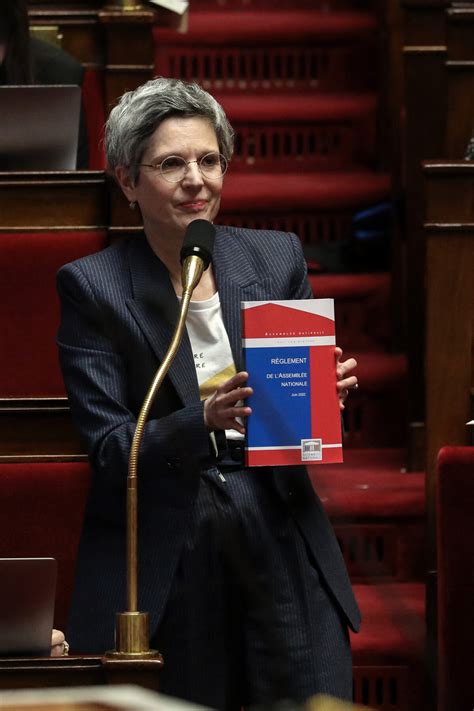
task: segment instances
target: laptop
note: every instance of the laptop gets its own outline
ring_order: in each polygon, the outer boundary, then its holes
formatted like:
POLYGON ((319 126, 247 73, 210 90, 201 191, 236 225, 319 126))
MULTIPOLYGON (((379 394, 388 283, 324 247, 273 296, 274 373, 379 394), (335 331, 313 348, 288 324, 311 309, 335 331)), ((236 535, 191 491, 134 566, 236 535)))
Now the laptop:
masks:
POLYGON ((81 102, 81 88, 73 85, 27 85, 25 86, 0 86, 0 171, 52 171, 75 170, 76 166, 81 102))
POLYGON ((50 654, 56 588, 57 564, 55 558, 0 558, 0 655, 7 656, 29 655, 42 656, 50 654))

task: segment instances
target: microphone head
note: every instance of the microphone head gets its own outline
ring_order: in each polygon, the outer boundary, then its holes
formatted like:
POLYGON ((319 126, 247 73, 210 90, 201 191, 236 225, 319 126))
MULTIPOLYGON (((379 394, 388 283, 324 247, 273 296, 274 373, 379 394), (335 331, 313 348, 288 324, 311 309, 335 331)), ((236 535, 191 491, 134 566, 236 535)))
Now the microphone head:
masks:
POLYGON ((186 231, 182 248, 181 247, 180 258, 181 264, 188 257, 194 255, 200 257, 205 264, 206 269, 212 260, 212 254, 216 230, 213 224, 206 220, 200 219, 196 219, 189 224, 186 231))

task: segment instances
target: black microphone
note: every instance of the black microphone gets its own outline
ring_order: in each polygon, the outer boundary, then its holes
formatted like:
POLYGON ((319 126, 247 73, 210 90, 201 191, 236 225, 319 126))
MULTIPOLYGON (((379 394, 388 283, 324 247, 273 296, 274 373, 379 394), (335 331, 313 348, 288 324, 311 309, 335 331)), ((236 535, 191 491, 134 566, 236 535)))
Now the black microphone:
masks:
POLYGON ((191 222, 188 226, 186 231, 182 248, 180 254, 180 259, 182 264, 187 257, 192 256, 196 256, 202 259, 205 264, 204 269, 206 269, 212 260, 212 254, 216 230, 213 224, 206 220, 198 219, 191 222))
POLYGON ((215 235, 215 228, 213 224, 208 221, 201 219, 197 219, 190 223, 187 228, 180 254, 182 268, 183 305, 187 297, 189 298, 200 280, 203 272, 209 265, 212 259, 212 253, 215 235))

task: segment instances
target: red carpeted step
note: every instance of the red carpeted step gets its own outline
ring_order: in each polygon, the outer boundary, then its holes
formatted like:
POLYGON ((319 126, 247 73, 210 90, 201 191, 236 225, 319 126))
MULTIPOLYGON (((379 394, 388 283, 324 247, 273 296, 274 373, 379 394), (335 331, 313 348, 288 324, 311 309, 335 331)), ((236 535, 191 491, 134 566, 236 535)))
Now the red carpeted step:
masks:
POLYGON ((244 173, 238 170, 234 172, 230 169, 225 178, 219 223, 258 229, 271 229, 295 232, 304 245, 345 240, 350 236, 353 217, 356 211, 387 198, 390 182, 389 176, 376 174, 367 171, 306 173, 258 172, 244 173))
POLYGON ((344 350, 353 351, 386 351, 390 346, 391 339, 390 304, 391 279, 389 273, 347 274, 313 274, 309 273, 309 280, 316 298, 335 298, 336 330, 338 343, 344 350))
POLYGON ((420 583, 394 583, 392 584, 364 585, 354 585, 354 591, 360 607, 363 620, 360 633, 351 635, 354 665, 371 664, 383 665, 410 664, 422 664, 424 651, 425 629, 425 586, 420 583))
POLYGON ((190 13, 188 33, 181 33, 158 27, 154 28, 155 58, 155 74, 196 81, 212 92, 224 89, 231 91, 247 91, 252 88, 266 91, 273 88, 294 93, 311 89, 339 92, 346 90, 361 91, 374 85, 374 65, 377 23, 374 15, 366 12, 323 12, 294 10, 285 12, 208 12, 190 13))
POLYGON ((407 428, 406 417, 407 387, 407 366, 406 357, 402 354, 378 353, 374 352, 354 353, 347 350, 345 356, 355 356, 358 363, 357 373, 359 380, 359 390, 350 394, 344 413, 347 446, 364 448, 371 447, 402 447, 406 441, 407 428))
POLYGON ((177 45, 193 45, 197 43, 208 45, 253 45, 257 42, 278 43, 290 44, 294 42, 314 41, 333 42, 348 41, 354 38, 372 36, 377 31, 377 22, 375 16, 368 12, 327 12, 297 9, 292 11, 258 12, 243 11, 227 12, 224 17, 221 12, 190 12, 188 33, 180 33, 155 26, 154 35, 157 44, 170 43, 177 45))
POLYGON ((421 472, 405 472, 404 450, 396 448, 374 449, 356 449, 344 448, 344 464, 319 465, 309 466, 308 471, 312 482, 330 517, 365 518, 379 518, 383 516, 403 518, 423 517, 425 512, 425 474, 421 472))
POLYGON ((407 365, 406 356, 402 354, 364 352, 362 353, 352 353, 357 360, 358 364, 357 373, 359 380, 359 391, 351 393, 351 398, 357 398, 362 391, 376 394, 383 391, 384 393, 402 388, 406 380, 407 370, 407 365))
POLYGON ((354 94, 344 93, 319 94, 315 92, 295 95, 290 101, 282 100, 281 93, 273 91, 240 94, 214 92, 214 96, 223 106, 231 122, 236 121, 261 122, 312 121, 348 121, 364 118, 372 115, 377 110, 377 98, 375 93, 367 92, 354 94))
POLYGON ((244 206, 246 211, 278 211, 283 212, 289 210, 345 210, 359 208, 387 198, 390 187, 390 177, 386 174, 377 174, 367 171, 300 173, 291 171, 270 173, 250 172, 244 175, 230 170, 225 178, 222 201, 221 213, 241 212, 244 206))
POLYGON ((376 449, 360 450, 344 448, 344 464, 309 466, 308 470, 312 483, 332 521, 351 579, 358 582, 403 581, 421 580, 424 576, 425 529, 425 476, 423 472, 409 473, 404 472, 404 451, 399 449, 376 449))
POLYGON ((232 162, 232 169, 283 170, 296 167, 300 170, 337 169, 349 169, 357 165, 363 167, 373 165, 375 158, 376 130, 376 112, 377 106, 375 94, 325 94, 314 92, 295 95, 290 101, 283 101, 280 92, 249 92, 245 94, 225 93, 216 96, 224 108, 235 131, 235 150, 232 162))
POLYGON ((401 583, 396 584, 355 585, 354 590, 362 612, 362 625, 359 634, 351 634, 353 658, 354 701, 382 711, 420 711, 424 706, 424 686, 426 675, 424 660, 425 634, 425 588, 423 584, 401 583))
POLYGON ((303 9, 319 10, 326 12, 331 12, 339 10, 347 10, 366 9, 370 4, 370 0, 278 0, 278 4, 273 0, 192 0, 191 12, 210 11, 216 10, 216 4, 220 10, 231 10, 272 11, 303 9))

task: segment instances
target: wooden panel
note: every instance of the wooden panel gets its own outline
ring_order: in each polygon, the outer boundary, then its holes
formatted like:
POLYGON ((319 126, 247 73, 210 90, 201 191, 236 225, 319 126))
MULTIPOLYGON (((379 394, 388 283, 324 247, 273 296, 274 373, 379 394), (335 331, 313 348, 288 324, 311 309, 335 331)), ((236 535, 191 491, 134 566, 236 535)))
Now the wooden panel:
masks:
POLYGON ((426 191, 426 307, 425 394, 426 424, 427 548, 426 562, 428 574, 427 585, 427 662, 431 670, 432 678, 436 678, 436 503, 435 493, 436 461, 439 449, 446 444, 468 444, 469 435, 465 424, 470 416, 470 390, 472 386, 473 369, 472 362, 474 310, 474 207, 473 193, 474 163, 445 164, 435 163, 425 165, 426 191))
POLYGON ((429 162, 424 165, 426 184, 426 219, 425 226, 427 257, 426 288, 427 295, 426 342, 427 469, 429 476, 429 486, 433 485, 437 453, 443 445, 468 444, 468 434, 465 424, 470 415, 470 389, 472 385, 472 364, 474 297, 474 163, 463 162, 443 164, 429 162))
POLYGON ((437 46, 445 44, 445 10, 450 4, 449 0, 402 0, 401 5, 404 17, 404 42, 405 46, 437 46))
POLYGON ((448 25, 447 26, 447 44, 449 48, 449 57, 451 61, 474 61, 474 44, 473 40, 474 26, 474 7, 458 7, 450 8, 447 12, 448 25))
POLYGON ((447 64, 449 93, 448 102, 447 125, 445 158, 459 159, 464 157, 469 141, 474 134, 474 7, 459 7, 449 9, 447 13, 447 36, 448 58, 447 64))
POLYGON ((469 162, 461 161, 441 162, 437 161, 427 161, 424 166, 426 196, 425 215, 425 224, 446 224, 457 225, 474 223, 474 164, 469 162))
POLYGON ((410 363, 409 380, 411 399, 409 421, 424 421, 423 386, 423 355, 424 291, 420 276, 425 268, 422 230, 423 220, 423 187, 421 162, 430 158, 442 157, 444 146, 446 106, 446 48, 405 48, 404 54, 405 74, 405 101, 406 113, 405 136, 403 151, 405 159, 406 303, 407 321, 406 325, 408 358, 410 363), (437 86, 437 91, 433 91, 433 86, 437 86))
POLYGON ((82 172, 78 171, 67 172, 23 173, 0 173, 0 210, 1 218, 0 229, 7 230, 17 229, 22 230, 27 229, 77 227, 89 228, 102 227, 109 225, 107 187, 104 173, 99 171, 82 172))
POLYGON ((427 442, 428 470, 433 473, 438 450, 445 445, 468 445, 468 435, 466 424, 470 414, 471 363, 472 345, 472 317, 474 310, 474 224, 465 228, 437 225, 427 226, 427 309, 426 372, 427 442))
POLYGON ((26 455, 33 456, 38 455, 47 456, 82 455, 84 451, 72 422, 66 398, 53 400, 43 399, 24 401, 14 399, 0 400, 0 457, 4 459, 26 455))

